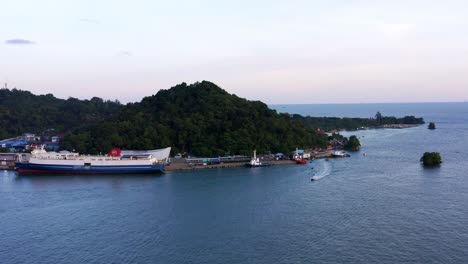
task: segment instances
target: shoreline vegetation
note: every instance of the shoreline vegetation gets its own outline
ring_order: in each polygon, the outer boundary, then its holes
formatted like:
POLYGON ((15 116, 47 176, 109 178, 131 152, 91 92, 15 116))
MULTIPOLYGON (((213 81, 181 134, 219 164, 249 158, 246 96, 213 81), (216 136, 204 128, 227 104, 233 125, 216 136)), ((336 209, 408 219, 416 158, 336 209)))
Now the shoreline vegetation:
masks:
POLYGON ((295 114, 291 117, 299 121, 309 128, 318 128, 328 132, 344 131, 351 131, 367 129, 392 128, 396 129, 403 128, 407 128, 424 124, 425 123, 423 118, 419 118, 412 116, 406 116, 402 118, 399 118, 391 116, 384 116, 378 111, 375 116, 371 118, 350 118, 346 117, 342 118, 332 117, 319 117, 303 116, 295 114))
POLYGON ((172 146, 172 155, 179 153, 184 156, 215 157, 229 155, 249 155, 254 148, 260 153, 289 153, 296 148, 309 149, 326 149, 330 140, 330 133, 346 130, 351 131, 363 129, 394 128, 406 128, 424 124, 424 119, 411 116, 400 118, 383 116, 379 111, 373 118, 346 118, 302 116, 297 114, 279 113, 260 101, 250 101, 229 93, 207 80, 189 85, 183 83, 166 90, 160 90, 154 95, 145 97, 140 102, 123 105, 117 101, 108 101, 95 97, 90 100, 80 100, 72 97, 66 100, 56 98, 52 95, 35 95, 27 91, 0 89, 0 138, 4 139, 24 133, 35 133, 39 136, 54 133, 60 136, 60 150, 74 150, 81 153, 92 154, 106 153, 113 147, 140 150, 172 146))
POLYGON ((424 167, 437 167, 441 165, 442 161, 441 157, 439 152, 425 152, 421 158, 420 157, 420 162, 422 163, 424 167))

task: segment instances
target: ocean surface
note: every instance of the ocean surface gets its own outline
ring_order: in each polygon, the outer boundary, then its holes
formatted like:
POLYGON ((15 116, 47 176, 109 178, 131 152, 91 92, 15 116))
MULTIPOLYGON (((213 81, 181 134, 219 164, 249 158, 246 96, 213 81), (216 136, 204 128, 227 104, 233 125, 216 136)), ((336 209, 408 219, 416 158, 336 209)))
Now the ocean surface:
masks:
POLYGON ((112 176, 17 176, 14 172, 0 171, 0 263, 294 263, 468 263, 468 103, 431 103, 425 104, 290 105, 274 105, 278 111, 317 116, 350 116, 371 117, 379 110, 383 115, 415 115, 436 123, 437 129, 432 131, 423 126, 400 130, 383 129, 354 132, 361 140, 362 150, 345 159, 318 160, 304 165, 276 166, 250 169, 244 168, 174 172, 153 176, 116 175, 112 176), (444 162, 439 168, 425 169, 418 162, 424 151, 439 151, 444 162), (312 176, 320 177, 319 181, 309 181, 312 176))

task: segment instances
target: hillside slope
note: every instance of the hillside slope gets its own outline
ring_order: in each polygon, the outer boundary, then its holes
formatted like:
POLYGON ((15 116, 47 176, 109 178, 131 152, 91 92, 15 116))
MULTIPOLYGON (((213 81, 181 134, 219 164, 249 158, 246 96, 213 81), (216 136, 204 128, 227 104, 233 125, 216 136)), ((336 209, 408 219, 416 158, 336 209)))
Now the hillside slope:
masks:
POLYGON ((299 147, 324 146, 327 139, 325 135, 316 135, 312 129, 306 129, 301 122, 292 120, 288 114, 279 114, 268 108, 266 104, 258 101, 249 101, 228 93, 211 82, 204 81, 190 85, 183 83, 166 90, 161 90, 155 95, 146 97, 139 103, 129 104, 124 107, 120 113, 106 122, 86 128, 64 138, 62 146, 66 148, 73 148, 85 153, 105 151, 113 146, 119 146, 131 149, 148 149, 168 146, 172 146, 175 152, 186 152, 195 155, 223 155, 227 152, 234 154, 249 154, 254 149, 261 151, 279 151, 286 152, 299 147))
POLYGON ((74 98, 70 98, 66 100, 56 98, 52 94, 42 95, 35 95, 27 91, 23 91, 15 89, 0 89, 0 139, 4 138, 13 137, 27 132, 39 134, 44 131, 51 128, 61 132, 67 132, 84 125, 96 124, 110 117, 121 110, 123 106, 119 102, 104 101, 100 98, 95 97, 90 100, 81 100, 74 98))
POLYGON ((116 146, 128 149, 150 149, 171 146, 174 153, 184 152, 196 155, 213 156, 229 154, 249 154, 252 150, 278 152, 288 152, 296 148, 308 148, 314 146, 326 146, 327 136, 315 134, 316 128, 327 131, 343 129, 353 130, 363 126, 368 127, 380 127, 386 124, 424 124, 424 119, 408 116, 403 118, 385 117, 378 113, 375 118, 349 118, 315 117, 285 114, 279 114, 260 101, 250 101, 229 93, 207 80, 189 85, 183 83, 166 90, 160 90, 157 94, 143 98, 141 102, 123 105, 118 102, 105 101, 95 97, 90 100, 80 100, 75 98, 59 99, 50 94, 44 95, 35 95, 27 91, 0 89, 0 138, 8 138, 28 132, 39 134, 51 128, 60 133, 66 134, 61 143, 62 149, 76 150, 82 153, 105 153, 112 147, 116 146))

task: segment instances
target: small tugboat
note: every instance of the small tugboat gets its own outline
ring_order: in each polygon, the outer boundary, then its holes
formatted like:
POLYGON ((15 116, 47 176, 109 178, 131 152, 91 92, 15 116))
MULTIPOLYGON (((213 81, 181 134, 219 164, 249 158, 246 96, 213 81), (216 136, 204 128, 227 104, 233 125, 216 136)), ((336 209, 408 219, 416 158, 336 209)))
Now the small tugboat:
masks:
POLYGON ((256 157, 256 150, 254 150, 253 153, 253 157, 251 159, 250 163, 246 163, 245 166, 248 167, 258 167, 271 166, 271 164, 269 163, 264 163, 260 162, 260 159, 256 157))
POLYGON ((317 176, 313 176, 312 178, 311 176, 311 181, 316 181, 320 179, 321 178, 317 176))
POLYGON ((307 164, 307 161, 306 160, 302 158, 298 158, 297 160, 296 158, 296 163, 299 164, 307 164))

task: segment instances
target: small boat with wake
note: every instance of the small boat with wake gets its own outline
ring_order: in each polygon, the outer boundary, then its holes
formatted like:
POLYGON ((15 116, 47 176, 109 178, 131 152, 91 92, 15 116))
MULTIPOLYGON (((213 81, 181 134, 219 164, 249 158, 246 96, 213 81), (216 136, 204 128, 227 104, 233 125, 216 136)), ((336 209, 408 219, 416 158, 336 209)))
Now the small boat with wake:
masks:
POLYGON ((336 151, 331 152, 331 156, 337 158, 346 157, 350 157, 350 155, 345 152, 340 150, 336 150, 336 151))

